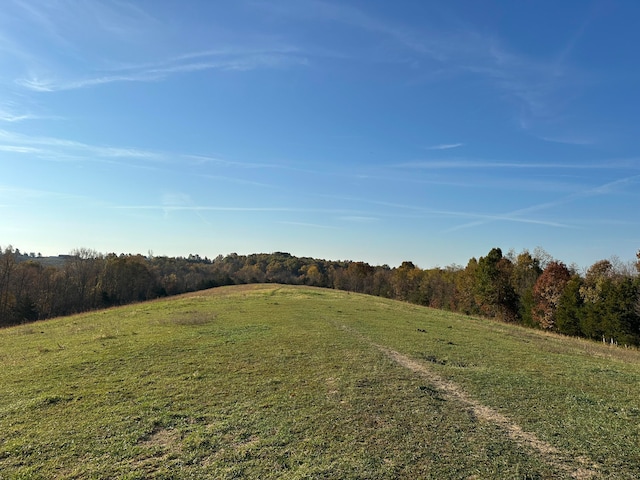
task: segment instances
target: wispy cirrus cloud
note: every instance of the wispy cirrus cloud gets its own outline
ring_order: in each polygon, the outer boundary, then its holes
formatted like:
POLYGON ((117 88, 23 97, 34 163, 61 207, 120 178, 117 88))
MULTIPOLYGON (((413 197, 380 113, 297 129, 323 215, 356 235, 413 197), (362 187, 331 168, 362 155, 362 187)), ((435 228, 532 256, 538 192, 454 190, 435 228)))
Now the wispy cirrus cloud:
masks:
POLYGON ((640 168, 640 159, 634 159, 608 160, 604 162, 594 163, 547 163, 541 162, 537 163, 525 162, 503 162, 479 160, 428 160, 412 162, 407 162, 394 165, 394 167, 401 168, 430 169, 544 169, 559 170, 557 169, 571 170, 600 169, 605 170, 625 168, 629 168, 636 169, 640 168))
POLYGON ((345 216, 339 217, 339 220, 347 222, 358 223, 370 223, 375 222, 379 220, 379 218, 371 216, 356 216, 350 215, 352 216, 345 216))
POLYGON ((266 36, 238 35, 222 26, 211 28, 199 42, 185 42, 182 48, 175 46, 175 39, 169 33, 175 26, 171 17, 161 18, 164 9, 153 10, 161 16, 156 17, 138 5, 124 1, 70 3, 66 0, 38 3, 8 0, 0 13, 0 51, 5 51, 13 66, 4 74, 13 75, 14 84, 31 91, 44 93, 82 89, 122 82, 158 82, 175 75, 208 71, 247 71, 305 65, 307 61, 305 54, 298 49, 266 36), (33 33, 29 38, 15 25, 23 25, 33 33), (223 46, 215 48, 205 48, 210 44, 223 46))
POLYGON ((122 210, 164 210, 167 208, 177 211, 200 211, 223 212, 253 212, 258 213, 265 212, 302 213, 316 213, 341 215, 359 213, 352 210, 344 209, 305 208, 299 208, 284 206, 229 206, 207 205, 165 205, 142 204, 138 205, 116 205, 111 208, 122 210))
POLYGON ((66 162, 98 162, 128 167, 154 169, 165 168, 178 164, 199 167, 192 173, 200 178, 264 188, 280 188, 273 184, 244 177, 237 172, 259 169, 278 170, 306 171, 294 166, 283 164, 234 161, 207 155, 196 155, 182 152, 154 151, 139 148, 103 145, 95 145, 62 138, 34 136, 22 134, 0 128, 0 151, 20 155, 28 155, 45 161, 66 162))
POLYGON ((305 65, 308 60, 303 56, 276 49, 272 51, 246 51, 234 53, 204 52, 183 55, 154 65, 143 64, 139 66, 128 66, 119 71, 107 71, 77 78, 70 75, 65 79, 35 76, 17 79, 16 83, 25 88, 39 92, 52 92, 87 88, 111 83, 124 82, 155 82, 163 80, 173 75, 211 70, 228 71, 248 71, 258 69, 281 68, 294 65, 305 65), (186 61, 197 57, 205 58, 200 61, 186 61))
POLYGON ((204 178, 212 180, 233 183, 241 185, 253 186, 257 187, 270 188, 279 188, 278 186, 271 184, 241 178, 233 177, 218 175, 201 175, 201 178, 204 178))
POLYGON ((155 152, 133 148, 92 145, 71 140, 49 137, 31 136, 0 129, 0 150, 15 153, 34 154, 54 160, 82 160, 100 158, 104 159, 131 158, 143 160, 163 160, 164 156, 155 152))
POLYGON ((552 201, 537 204, 527 207, 519 209, 503 214, 488 216, 477 221, 463 224, 446 230, 441 233, 448 233, 459 230, 483 225, 492 221, 509 221, 529 223, 537 223, 550 226, 562 226, 566 227, 570 225, 567 225, 530 218, 524 216, 537 212, 551 209, 586 198, 615 193, 630 185, 637 184, 640 179, 640 175, 635 175, 611 181, 594 187, 589 187, 580 191, 552 201))
POLYGON ((27 99, 28 106, 25 106, 15 100, 2 99, 0 94, 0 122, 11 123, 19 123, 34 120, 59 120, 63 117, 52 115, 46 115, 33 113, 41 109, 36 106, 34 107, 27 99))
POLYGON ((465 144, 461 143, 454 143, 452 144, 441 144, 425 147, 426 150, 446 150, 458 148, 463 146, 465 144))
POLYGON ((32 147, 16 145, 0 145, 0 151, 12 153, 27 154, 35 154, 42 155, 46 154, 46 150, 32 147))
POLYGON ((224 158, 205 155, 187 154, 183 154, 181 157, 192 160, 200 164, 210 164, 228 167, 236 167, 250 169, 269 169, 284 168, 282 165, 273 163, 243 162, 225 159, 224 158))
POLYGON ((477 220, 473 223, 479 225, 487 221, 501 220, 519 223, 527 223, 540 224, 559 227, 567 227, 567 225, 552 221, 518 217, 514 215, 506 214, 488 214, 472 211, 448 210, 425 207, 421 205, 415 205, 353 197, 335 197, 333 198, 374 205, 381 207, 387 207, 392 210, 386 214, 380 211, 375 212, 379 216, 390 216, 394 218, 398 216, 397 210, 407 210, 413 212, 413 216, 417 218, 423 216, 438 217, 467 218, 477 220))
POLYGON ((392 39, 397 43, 405 48, 440 60, 444 59, 446 45, 441 36, 435 36, 433 31, 428 31, 433 35, 425 35, 421 32, 412 29, 405 25, 399 25, 387 20, 378 18, 358 8, 345 3, 331 2, 320 0, 294 0, 296 1, 273 2, 253 2, 253 5, 285 18, 307 21, 320 21, 338 23, 392 39))
POLYGON ((436 2, 424 9, 430 12, 419 25, 403 23, 376 13, 374 8, 364 9, 348 4, 323 0, 292 0, 276 2, 253 2, 259 6, 282 17, 305 22, 326 22, 361 31, 369 35, 371 45, 383 44, 384 48, 366 50, 366 54, 353 48, 346 50, 361 61, 368 60, 408 66, 411 77, 437 81, 470 75, 480 78, 495 89, 497 100, 511 102, 513 115, 524 129, 553 118, 578 94, 579 88, 593 81, 586 72, 580 71, 568 63, 569 55, 581 38, 583 28, 571 37, 566 45, 560 45, 558 55, 548 57, 533 57, 515 49, 499 36, 481 30, 466 22, 451 10, 436 2))
POLYGON ((559 136, 539 136, 538 138, 547 142, 566 144, 567 145, 586 146, 597 144, 597 140, 593 137, 569 135, 559 136))
POLYGON ((31 199, 41 199, 45 198, 56 199, 66 199, 87 201, 89 198, 79 195, 49 190, 28 188, 5 185, 0 185, 0 198, 4 197, 13 201, 19 201, 31 199))
POLYGON ((0 111, 0 122, 16 123, 24 121, 29 120, 44 118, 36 115, 28 114, 16 114, 1 110, 0 111))
POLYGON ((325 229, 338 229, 339 227, 331 225, 327 225, 314 223, 305 222, 287 221, 280 221, 276 223, 294 226, 314 228, 325 229))

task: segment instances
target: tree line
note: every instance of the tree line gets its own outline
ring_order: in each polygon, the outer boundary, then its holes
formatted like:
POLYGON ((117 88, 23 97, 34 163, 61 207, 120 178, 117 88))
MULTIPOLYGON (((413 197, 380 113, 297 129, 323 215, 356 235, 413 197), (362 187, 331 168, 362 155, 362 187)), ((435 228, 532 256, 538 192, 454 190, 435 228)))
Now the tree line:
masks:
POLYGON ((394 268, 353 261, 335 261, 293 256, 287 253, 239 255, 235 253, 210 259, 191 254, 186 257, 120 254, 102 254, 84 247, 62 257, 59 264, 48 264, 34 255, 22 255, 18 249, 7 247, 0 250, 0 327, 226 285, 256 283, 275 283, 317 286, 387 297, 435 308, 488 317, 532 327, 625 345, 640 345, 640 252, 636 264, 623 264, 615 259, 597 261, 582 274, 541 250, 503 253, 500 248, 494 248, 485 256, 470 259, 465 267, 454 265, 442 268, 421 269, 408 260, 394 268))

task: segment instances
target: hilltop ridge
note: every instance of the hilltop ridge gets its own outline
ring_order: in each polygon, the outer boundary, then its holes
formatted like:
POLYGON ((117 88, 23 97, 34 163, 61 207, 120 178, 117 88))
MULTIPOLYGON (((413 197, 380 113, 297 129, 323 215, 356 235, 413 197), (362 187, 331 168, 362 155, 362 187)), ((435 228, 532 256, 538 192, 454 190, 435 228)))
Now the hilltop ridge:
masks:
POLYGON ((0 471, 10 477, 53 478, 119 477, 124 478, 299 478, 304 476, 342 478, 634 478, 640 466, 637 399, 640 395, 640 352, 565 337, 377 297, 310 287, 261 284, 224 287, 0 330, 0 430, 0 471))

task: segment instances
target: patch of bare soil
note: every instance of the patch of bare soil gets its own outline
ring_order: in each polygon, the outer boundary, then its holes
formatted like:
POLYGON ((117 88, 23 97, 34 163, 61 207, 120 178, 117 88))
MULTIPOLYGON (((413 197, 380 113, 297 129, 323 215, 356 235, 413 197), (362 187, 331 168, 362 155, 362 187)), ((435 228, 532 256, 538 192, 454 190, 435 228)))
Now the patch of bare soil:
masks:
POLYGON ((164 449, 171 450, 175 449, 179 444, 179 434, 176 430, 162 429, 157 429, 149 437, 141 441, 140 444, 149 447, 160 447, 164 449))
POLYGON ((161 464, 165 463, 171 458, 181 453, 182 449, 181 440, 179 432, 175 430, 161 428, 153 431, 149 436, 139 441, 139 445, 149 448, 151 450, 150 454, 146 454, 130 459, 131 468, 138 472, 147 474, 151 476, 161 464))

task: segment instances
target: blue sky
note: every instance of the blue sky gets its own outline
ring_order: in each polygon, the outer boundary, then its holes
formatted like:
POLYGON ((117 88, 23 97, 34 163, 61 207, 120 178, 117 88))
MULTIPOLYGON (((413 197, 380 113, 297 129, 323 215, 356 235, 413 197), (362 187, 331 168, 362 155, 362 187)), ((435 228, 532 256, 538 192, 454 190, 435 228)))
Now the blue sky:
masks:
POLYGON ((168 255, 288 252, 296 255, 394 265, 408 259, 424 268, 463 263, 498 246, 504 250, 542 247, 559 260, 583 267, 614 255, 629 261, 640 246, 640 60, 638 56, 640 3, 633 0, 557 1, 469 0, 465 1, 193 0, 186 2, 155 0, 3 0, 0 19, 0 244, 53 256, 82 246, 104 252, 168 255))

